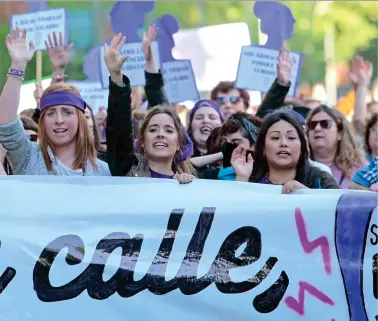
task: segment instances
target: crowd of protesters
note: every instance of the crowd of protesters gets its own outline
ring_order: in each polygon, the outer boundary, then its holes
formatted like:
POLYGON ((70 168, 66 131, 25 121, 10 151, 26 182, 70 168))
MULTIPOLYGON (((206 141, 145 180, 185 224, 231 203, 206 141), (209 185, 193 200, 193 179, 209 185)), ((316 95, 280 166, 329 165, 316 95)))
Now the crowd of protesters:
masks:
POLYGON ((378 126, 377 101, 366 105, 366 97, 372 76, 372 64, 359 56, 353 61, 350 74, 355 90, 355 107, 353 120, 349 121, 342 113, 332 106, 320 104, 291 103, 285 98, 291 86, 290 79, 293 63, 289 58, 289 51, 281 49, 277 64, 277 77, 265 95, 254 116, 248 112, 250 99, 247 91, 236 88, 233 82, 221 82, 211 91, 210 98, 198 101, 186 116, 184 123, 181 109, 169 104, 165 95, 163 77, 157 65, 151 48, 159 30, 152 24, 143 35, 142 47, 145 60, 145 94, 148 106, 146 113, 133 109, 133 97, 129 79, 126 74, 122 74, 122 66, 128 57, 120 55, 120 50, 127 39, 121 34, 116 35, 109 45, 105 45, 105 62, 110 74, 108 105, 95 115, 74 86, 64 81, 65 70, 73 44, 64 48, 62 35, 54 32, 45 43, 53 70, 52 83, 47 89, 37 88, 35 95, 37 109, 28 109, 17 115, 24 72, 35 51, 33 43, 26 44, 26 30, 14 29, 6 39, 6 44, 11 61, 7 80, 0 98, 0 175, 44 175, 149 177, 163 179, 174 179, 181 183, 189 183, 196 179, 209 179, 282 185, 282 193, 289 194, 299 189, 358 189, 377 191, 378 173, 378 126))

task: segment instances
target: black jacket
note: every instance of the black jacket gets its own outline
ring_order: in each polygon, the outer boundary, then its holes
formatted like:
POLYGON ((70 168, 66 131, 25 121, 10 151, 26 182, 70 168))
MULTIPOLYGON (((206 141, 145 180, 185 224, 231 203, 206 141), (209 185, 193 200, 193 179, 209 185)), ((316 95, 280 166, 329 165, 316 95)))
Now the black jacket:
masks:
POLYGON ((256 116, 263 118, 269 113, 283 106, 287 94, 290 88, 290 83, 289 86, 283 86, 279 84, 278 83, 278 79, 276 78, 266 94, 263 100, 256 113, 256 116))

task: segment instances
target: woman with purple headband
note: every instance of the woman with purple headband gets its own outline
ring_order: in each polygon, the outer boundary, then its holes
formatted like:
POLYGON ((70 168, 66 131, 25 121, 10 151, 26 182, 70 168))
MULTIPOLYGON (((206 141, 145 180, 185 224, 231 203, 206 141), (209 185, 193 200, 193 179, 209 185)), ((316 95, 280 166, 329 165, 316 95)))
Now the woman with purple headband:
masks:
POLYGON ((107 164, 97 159, 93 136, 91 133, 84 114, 86 103, 80 96, 79 91, 71 85, 60 83, 54 84, 45 90, 40 100, 40 110, 41 114, 39 123, 38 142, 32 142, 27 136, 17 113, 20 97, 20 91, 25 69, 34 54, 35 48, 32 42, 26 48, 26 30, 24 29, 21 36, 19 28, 12 30, 12 35, 7 35, 6 44, 12 63, 8 71, 8 78, 0 98, 0 142, 7 151, 7 158, 15 175, 54 175, 77 176, 88 176, 111 175, 107 164))
MULTIPOLYGON (((173 108, 167 105, 159 105, 152 108, 147 115, 140 128, 138 144, 136 152, 134 144, 131 103, 131 89, 130 82, 127 76, 123 75, 121 70, 127 56, 120 57, 120 50, 127 39, 120 34, 113 38, 109 47, 105 43, 105 61, 110 74, 109 87, 108 119, 106 128, 107 146, 107 159, 112 176, 147 177, 169 179, 176 179, 181 183, 191 183, 195 177, 191 173, 191 168, 186 160, 190 157, 193 151, 192 143, 173 108)), ((143 47, 146 58, 146 72, 158 72, 152 56, 151 44, 157 32, 155 26, 150 26, 148 32, 144 36, 143 47)))

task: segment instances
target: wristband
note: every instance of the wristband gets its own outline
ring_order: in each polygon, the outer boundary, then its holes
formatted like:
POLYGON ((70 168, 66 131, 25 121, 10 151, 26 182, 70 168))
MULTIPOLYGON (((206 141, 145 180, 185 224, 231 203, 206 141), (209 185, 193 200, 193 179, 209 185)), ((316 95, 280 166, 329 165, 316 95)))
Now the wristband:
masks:
POLYGON ((24 71, 15 69, 8 68, 8 75, 10 75, 22 77, 24 76, 24 71))

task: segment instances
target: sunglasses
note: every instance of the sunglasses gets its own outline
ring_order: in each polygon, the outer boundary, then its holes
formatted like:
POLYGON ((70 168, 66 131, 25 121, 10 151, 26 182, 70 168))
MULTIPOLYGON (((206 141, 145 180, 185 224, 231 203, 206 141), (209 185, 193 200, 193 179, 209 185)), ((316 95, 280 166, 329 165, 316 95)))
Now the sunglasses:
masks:
POLYGON ((307 129, 309 130, 313 130, 318 126, 316 125, 320 124, 321 128, 326 129, 327 129, 331 128, 334 122, 333 120, 321 120, 319 121, 309 121, 307 124, 307 129))
POLYGON ((32 134, 27 136, 28 137, 30 141, 35 142, 37 142, 38 138, 38 135, 36 134, 32 134))
POLYGON ((233 104, 237 103, 238 101, 239 103, 240 97, 238 96, 221 96, 223 97, 218 97, 216 100, 218 104, 227 104, 225 103, 229 102, 233 104))

